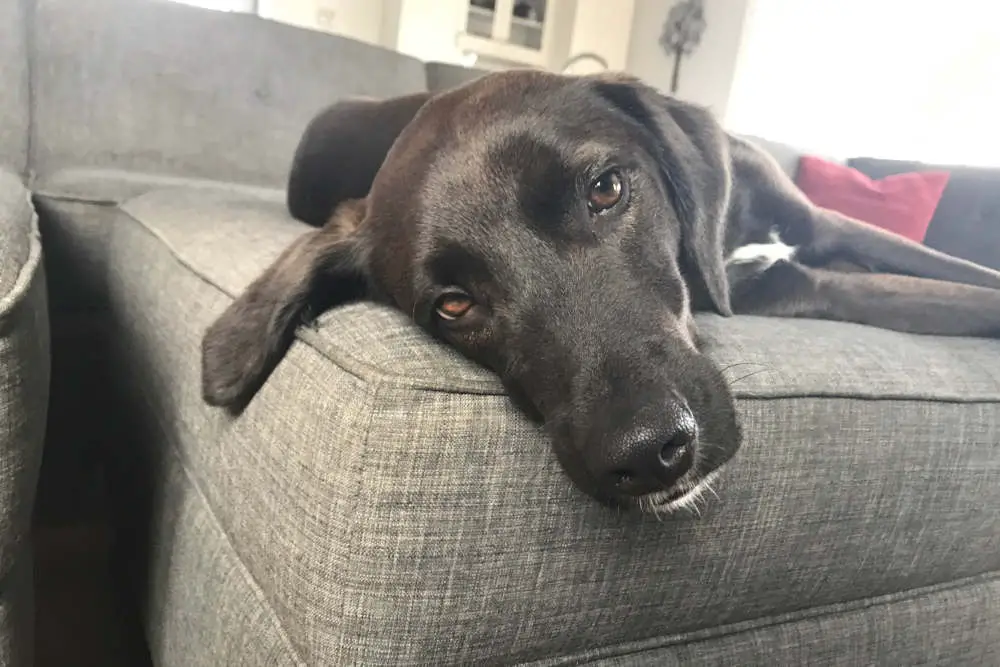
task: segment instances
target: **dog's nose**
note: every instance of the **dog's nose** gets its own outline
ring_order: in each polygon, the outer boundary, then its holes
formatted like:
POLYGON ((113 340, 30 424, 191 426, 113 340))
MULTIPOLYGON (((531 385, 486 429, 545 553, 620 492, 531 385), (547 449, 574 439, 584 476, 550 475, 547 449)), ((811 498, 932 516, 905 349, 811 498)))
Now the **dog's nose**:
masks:
POLYGON ((658 415, 656 420, 637 424, 607 442, 597 464, 600 469, 596 471, 609 492, 616 495, 636 496, 669 489, 692 465, 694 448, 698 435, 697 424, 689 408, 681 402, 672 402, 658 415))

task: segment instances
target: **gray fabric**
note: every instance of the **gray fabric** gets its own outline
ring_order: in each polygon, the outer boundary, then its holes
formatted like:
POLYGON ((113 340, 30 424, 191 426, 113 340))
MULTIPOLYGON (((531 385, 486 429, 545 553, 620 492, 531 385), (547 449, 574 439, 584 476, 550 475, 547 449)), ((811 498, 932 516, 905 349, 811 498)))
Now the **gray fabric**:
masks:
POLYGON ((235 554, 232 546, 196 487, 192 485, 169 447, 164 447, 156 453, 165 459, 155 463, 159 473, 152 516, 151 555, 147 611, 148 645, 154 664, 166 666, 209 667, 228 665, 275 667, 300 664, 274 613, 262 598, 260 590, 235 554))
POLYGON ((34 642, 35 637, 34 616, 35 612, 34 601, 33 568, 32 553, 26 548, 21 556, 0 582, 3 588, 0 594, 0 665, 7 667, 34 667, 34 642))
POLYGON ((428 62, 425 66, 428 90, 435 93, 453 88, 487 74, 487 70, 466 67, 440 62, 428 62))
POLYGON ((29 63, 26 36, 25 0, 3 0, 0 4, 0 167, 7 165, 20 173, 25 170, 27 162, 29 115, 29 63))
POLYGON ((376 47, 247 15, 211 11, 162 0, 37 0, 35 15, 35 101, 32 143, 34 169, 43 173, 66 167, 103 167, 178 175, 190 178, 212 178, 282 187, 300 133, 316 111, 345 95, 385 96, 422 90, 426 85, 422 63, 376 47))
POLYGON ((739 135, 745 140, 750 141, 770 154, 776 161, 780 167, 788 176, 794 180, 798 171, 799 159, 804 155, 814 155, 829 161, 844 164, 845 160, 841 158, 825 154, 821 154, 781 142, 752 135, 739 135))
POLYGON ((89 311, 105 307, 107 299, 106 274, 106 247, 115 210, 112 206, 39 197, 36 204, 40 217, 40 226, 46 241, 46 263, 50 268, 48 279, 50 290, 49 299, 54 311, 62 314, 89 311))
POLYGON ((19 279, 30 254, 32 243, 37 240, 33 233, 33 212, 30 201, 30 194, 22 184, 18 176, 0 166, 0 300, 11 291, 19 279))
MULTIPOLYGON (((536 667, 582 664, 609 667, 708 665, 742 667, 749 665, 908 665, 984 665, 1000 663, 1000 582, 976 577, 970 580, 821 608, 787 617, 773 617, 618 647, 612 655, 605 651, 563 656, 534 663, 536 667)), ((156 466, 158 503, 153 523, 159 530, 154 551, 151 631, 153 660, 160 665, 270 665, 301 664, 271 613, 202 496, 168 448, 159 451, 167 459, 156 466), (239 616, 212 623, 194 622, 220 614, 239 616)))
POLYGON ((284 201, 284 190, 224 184, 214 181, 116 170, 83 168, 58 170, 38 175, 33 187, 37 206, 41 215, 42 231, 46 239, 46 254, 49 259, 50 300, 55 311, 62 313, 76 313, 104 308, 107 302, 106 257, 110 227, 118 215, 113 205, 154 189, 183 186, 187 188, 220 189, 269 199, 279 205, 284 201))
MULTIPOLYGON (((1000 583, 993 579, 968 582, 958 587, 911 591, 906 597, 893 596, 821 611, 812 618, 715 634, 704 639, 693 637, 686 643, 661 649, 639 650, 628 655, 592 662, 603 667, 634 667, 649 665, 668 667, 692 665, 743 667, 751 665, 830 667, 890 665, 911 667, 924 666, 983 666, 1000 664, 1000 583)), ((565 661, 552 661, 550 665, 571 664, 565 661)))
POLYGON ((35 195, 46 199, 103 205, 118 204, 150 191, 182 187, 186 189, 222 189, 230 193, 236 192, 273 199, 283 203, 285 199, 285 188, 267 188, 211 180, 116 169, 84 168, 68 168, 37 174, 32 184, 32 190, 35 195))
POLYGON ((31 665, 31 571, 28 538, 46 422, 48 385, 50 372, 48 315, 44 269, 41 262, 41 247, 36 220, 28 204, 28 194, 14 177, 0 173, 0 663, 21 666, 31 665))
MULTIPOLYGON (((124 204, 125 217, 112 227, 109 284, 118 345, 127 359, 122 378, 132 378, 149 416, 132 442, 174 450, 298 654, 305 664, 461 664, 620 654, 673 642, 678 635, 739 624, 789 621, 831 606, 972 577, 1000 569, 1000 461, 996 454, 1000 367, 999 343, 913 337, 825 322, 821 351, 814 349, 817 322, 796 321, 768 323, 756 319, 704 320, 719 360, 749 359, 772 370, 734 384, 748 440, 700 516, 682 514, 659 521, 607 511, 571 488, 543 436, 510 405, 492 376, 428 339, 397 312, 362 303, 331 311, 298 341, 241 418, 235 420, 205 406, 200 399, 200 333, 242 287, 304 229, 264 198, 210 191, 155 191, 124 204)), ((199 585, 178 583, 166 613, 204 626, 200 633, 221 632, 218 609, 206 613, 199 585)), ((842 625, 817 625, 810 654, 821 656, 844 644, 842 625)), ((958 631, 945 623, 941 642, 951 642, 958 631)), ((243 605, 238 595, 218 605, 243 605)))

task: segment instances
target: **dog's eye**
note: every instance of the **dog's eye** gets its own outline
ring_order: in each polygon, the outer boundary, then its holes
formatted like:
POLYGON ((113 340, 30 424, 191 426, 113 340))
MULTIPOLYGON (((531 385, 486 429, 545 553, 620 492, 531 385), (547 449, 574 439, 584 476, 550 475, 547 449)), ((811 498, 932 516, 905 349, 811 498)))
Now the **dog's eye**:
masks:
POLYGON ((455 320, 463 316, 473 307, 474 303, 472 297, 463 291, 456 288, 452 288, 439 297, 435 305, 436 311, 440 317, 446 320, 455 320))
POLYGON ((587 200, 589 210, 593 213, 599 213, 615 206, 622 198, 624 190, 624 185, 621 173, 616 169, 611 169, 598 176, 590 185, 587 200))

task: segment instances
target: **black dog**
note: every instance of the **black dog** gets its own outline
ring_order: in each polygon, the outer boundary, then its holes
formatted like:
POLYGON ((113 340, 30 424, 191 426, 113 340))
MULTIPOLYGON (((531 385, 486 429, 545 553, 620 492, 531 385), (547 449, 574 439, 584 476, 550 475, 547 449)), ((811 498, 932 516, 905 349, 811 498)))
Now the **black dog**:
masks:
POLYGON ((742 438, 732 399, 721 371, 700 350, 691 312, 699 310, 837 319, 917 333, 994 336, 1000 333, 1000 275, 810 204, 766 153, 724 132, 706 110, 661 95, 633 79, 615 76, 571 77, 519 70, 490 75, 438 96, 417 95, 380 102, 343 102, 325 111, 305 130, 289 183, 289 208, 294 216, 317 227, 286 250, 208 329, 203 344, 203 395, 208 404, 241 410, 286 351, 303 316, 360 297, 386 302, 413 316, 419 326, 499 374, 515 401, 545 423, 565 471, 580 488, 600 500, 660 511, 686 503, 737 450, 742 438), (779 240, 792 248, 781 261, 742 256, 740 249, 779 240))

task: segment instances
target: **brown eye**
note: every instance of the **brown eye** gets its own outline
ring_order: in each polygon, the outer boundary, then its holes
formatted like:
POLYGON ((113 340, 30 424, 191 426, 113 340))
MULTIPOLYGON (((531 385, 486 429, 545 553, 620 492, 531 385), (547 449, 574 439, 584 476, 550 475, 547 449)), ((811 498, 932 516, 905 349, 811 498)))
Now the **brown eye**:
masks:
POLYGON ((617 169, 612 169, 603 173, 591 183, 588 194, 588 207, 592 213, 600 213, 616 205, 622 198, 624 186, 621 174, 617 169))
POLYGON ((436 303, 436 310, 439 316, 447 320, 455 320, 463 316, 471 309, 474 304, 473 299, 465 292, 458 290, 452 290, 442 295, 436 303))

